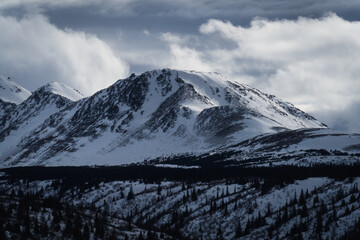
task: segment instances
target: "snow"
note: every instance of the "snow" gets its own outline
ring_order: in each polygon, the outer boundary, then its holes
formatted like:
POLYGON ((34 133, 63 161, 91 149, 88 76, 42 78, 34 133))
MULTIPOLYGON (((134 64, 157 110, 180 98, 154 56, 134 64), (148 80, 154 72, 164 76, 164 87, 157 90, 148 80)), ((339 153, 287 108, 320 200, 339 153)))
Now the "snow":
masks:
POLYGON ((323 130, 319 130, 315 132, 314 133, 312 138, 308 138, 301 142, 298 146, 298 148, 305 149, 315 149, 313 148, 319 149, 336 150, 334 149, 341 150, 342 150, 352 145, 355 145, 360 143, 360 135, 354 134, 344 134, 340 131, 336 130, 325 129, 323 130))
POLYGON ((157 167, 170 168, 177 168, 188 169, 201 168, 198 166, 183 166, 179 165, 167 164, 158 164, 154 165, 157 167))
MULTIPOLYGON (((77 91, 63 84, 56 82, 49 83, 41 89, 62 96, 72 101, 77 101, 72 107, 59 109, 53 108, 42 111, 39 116, 35 116, 4 140, 3 150, 7 152, 0 160, 7 160, 7 165, 47 165, 51 166, 66 165, 76 166, 83 165, 114 165, 129 164, 164 156, 189 153, 198 154, 204 153, 222 146, 229 146, 265 133, 275 133, 282 129, 297 129, 307 127, 324 127, 321 123, 313 119, 307 118, 305 113, 293 110, 291 105, 248 86, 234 82, 217 73, 202 73, 191 71, 165 70, 156 70, 145 73, 146 80, 149 84, 143 105, 134 111, 129 103, 120 101, 118 94, 129 94, 121 92, 110 94, 110 89, 120 89, 122 82, 127 80, 120 80, 107 89, 102 90, 91 97, 85 98, 77 91), (239 120, 227 120, 237 128, 219 136, 215 134, 220 130, 211 128, 212 120, 218 116, 209 117, 202 120, 205 125, 210 126, 210 130, 199 130, 199 116, 203 111, 212 108, 220 107, 229 107, 229 115, 234 112, 242 114, 239 120), (81 128, 70 124, 71 120, 80 109, 85 119, 89 111, 101 111, 98 106, 104 107, 111 99, 120 111, 114 120, 100 116, 93 125, 86 126, 87 122, 82 123, 83 119, 79 119, 81 128), (19 157, 28 150, 21 148, 26 144, 31 146, 31 140, 42 143, 35 151, 31 151, 26 158, 19 157), (50 154, 52 148, 57 148, 58 142, 66 140, 71 142, 71 146, 55 154, 50 154), (95 128, 96 134, 73 137, 72 131, 85 131, 82 127, 89 128, 95 128), (185 83, 192 86, 181 96, 177 92, 185 83), (132 118, 125 124, 121 123, 131 114, 132 118), (165 72, 167 77, 159 80, 158 77, 165 72), (159 109, 166 102, 167 109, 159 109), (174 94, 178 99, 169 101, 174 94), (122 131, 116 131, 119 126, 122 131), (57 122, 52 124, 48 122, 57 122)), ((224 126, 229 123, 225 121, 224 126)))
POLYGON ((9 102, 17 104, 17 105, 26 100, 31 94, 31 92, 22 87, 11 80, 2 76, 0 76, 0 99, 6 102, 9 102))
MULTIPOLYGON (((18 127, 16 131, 11 131, 7 137, 5 141, 0 142, 0 162, 4 161, 8 156, 10 159, 20 155, 24 152, 18 152, 21 148, 21 140, 27 136, 32 134, 30 133, 51 115, 57 112, 59 110, 54 106, 48 105, 40 112, 36 116, 32 117, 18 127)), ((25 162, 24 166, 30 164, 25 162)))
POLYGON ((77 101, 85 97, 78 91, 74 89, 69 87, 64 84, 55 81, 50 83, 49 83, 44 86, 46 91, 51 92, 58 95, 65 97, 73 101, 77 101))

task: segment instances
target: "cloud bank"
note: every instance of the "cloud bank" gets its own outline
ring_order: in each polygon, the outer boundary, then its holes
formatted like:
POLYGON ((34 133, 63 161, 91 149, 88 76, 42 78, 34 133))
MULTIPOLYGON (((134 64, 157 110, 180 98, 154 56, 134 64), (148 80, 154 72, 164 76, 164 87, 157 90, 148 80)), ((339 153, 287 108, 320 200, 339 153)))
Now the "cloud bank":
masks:
POLYGON ((121 77, 128 75, 129 69, 128 65, 116 55, 110 47, 103 41, 95 36, 81 32, 68 29, 62 30, 51 24, 44 16, 38 15, 34 15, 23 18, 19 20, 12 17, 6 17, 0 16, 0 31, 2 36, 0 39, 0 71, 3 75, 10 76, 21 85, 30 90, 34 90, 38 87, 52 81, 58 81, 64 83, 81 91, 84 95, 89 95, 100 89, 108 86, 121 77))
POLYGON ((354 103, 359 101, 360 85, 360 22, 351 22, 343 19, 334 14, 329 14, 319 19, 303 18, 301 17, 295 20, 276 20, 256 19, 252 21, 249 27, 235 26, 230 22, 213 19, 200 26, 200 36, 184 37, 168 33, 163 35, 163 40, 167 42, 171 53, 169 61, 171 66, 189 69, 196 69, 204 71, 219 71, 240 82, 250 84, 262 90, 276 95, 293 103, 305 111, 312 113, 320 117, 324 116, 323 122, 330 118, 334 126, 340 128, 341 122, 345 123, 344 129, 355 129, 360 132, 360 127, 352 121, 346 120, 347 116, 354 119, 354 115, 350 109, 354 107, 354 103), (333 113, 332 117, 328 113, 333 113), (332 119, 336 116, 337 120, 332 119))
POLYGON ((255 16, 261 16, 271 18, 291 18, 299 16, 319 16, 325 11, 331 11, 340 13, 351 18, 358 13, 360 7, 360 3, 355 0, 342 1, 332 0, 320 0, 314 1, 310 0, 300 1, 276 0, 225 0, 221 1, 205 0, 174 0, 170 1, 166 0, 105 0, 64 0, 60 1, 46 0, 2 0, 0 3, 0 10, 6 10, 16 8, 23 8, 28 11, 46 11, 47 9, 72 8, 86 8, 94 14, 99 14, 115 16, 140 16, 165 17, 167 16, 193 19, 199 18, 220 17, 233 18, 231 17, 251 19, 255 16))

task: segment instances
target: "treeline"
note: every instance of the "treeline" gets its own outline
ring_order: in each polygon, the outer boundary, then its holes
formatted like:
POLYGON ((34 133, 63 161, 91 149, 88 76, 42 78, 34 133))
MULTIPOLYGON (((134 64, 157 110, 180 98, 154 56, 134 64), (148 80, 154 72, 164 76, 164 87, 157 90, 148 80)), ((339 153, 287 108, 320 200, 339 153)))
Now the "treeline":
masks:
POLYGON ((200 181, 205 182, 221 179, 240 179, 248 180, 249 178, 278 179, 285 181, 289 181, 299 179, 305 179, 311 177, 326 177, 342 179, 348 177, 356 177, 360 176, 360 165, 349 166, 349 165, 315 165, 311 167, 284 166, 247 168, 237 167, 215 168, 195 168, 191 169, 175 168, 167 168, 151 166, 130 166, 124 167, 120 166, 104 167, 20 167, 4 169, 0 170, 1 172, 5 172, 6 176, 0 178, 13 179, 43 180, 52 179, 69 179, 75 184, 86 181, 103 181, 128 180, 141 180, 145 182, 158 182, 166 180, 173 181, 198 182, 200 181))

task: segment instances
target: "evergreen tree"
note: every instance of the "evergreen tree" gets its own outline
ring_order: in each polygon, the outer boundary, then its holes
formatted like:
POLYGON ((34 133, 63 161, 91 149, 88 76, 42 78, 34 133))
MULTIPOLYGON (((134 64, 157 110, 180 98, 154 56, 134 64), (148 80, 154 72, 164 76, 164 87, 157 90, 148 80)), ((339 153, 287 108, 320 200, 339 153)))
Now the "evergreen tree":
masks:
POLYGON ((308 215, 307 205, 306 204, 302 206, 300 215, 303 219, 303 217, 307 217, 308 215))
POLYGON ((3 227, 3 223, 4 222, 0 221, 0 239, 6 239, 5 229, 3 227))
POLYGON ((321 239, 323 228, 323 222, 322 224, 323 220, 322 214, 319 210, 316 215, 316 225, 315 230, 316 236, 320 239, 321 239))
POLYGON ((267 211, 265 216, 267 217, 271 215, 272 211, 271 210, 271 204, 269 201, 267 204, 267 211))
POLYGON ((224 212, 224 216, 227 216, 228 214, 228 208, 226 204, 225 207, 223 208, 225 208, 224 212))
POLYGON ((144 238, 142 233, 141 230, 138 236, 137 240, 144 240, 144 238))
POLYGON ((71 220, 72 219, 67 218, 65 224, 64 235, 67 237, 71 237, 73 232, 73 226, 71 220))
POLYGON ((196 201, 198 199, 197 194, 195 188, 192 190, 191 199, 192 201, 196 201))
POLYGON ((135 196, 134 195, 133 188, 131 184, 130 188, 127 198, 127 200, 131 200, 134 199, 135 196))
POLYGON ((90 230, 88 225, 86 224, 84 224, 82 232, 82 239, 85 240, 89 240, 90 238, 90 230))
POLYGON ((224 238, 223 237, 223 233, 221 229, 221 228, 220 224, 217 230, 217 234, 216 239, 219 240, 223 240, 224 238))
POLYGON ((161 185, 162 184, 159 184, 157 190, 157 194, 160 195, 161 195, 162 190, 161 185))
POLYGON ((235 233, 235 237, 238 238, 242 236, 242 232, 241 223, 239 220, 236 226, 235 233))
POLYGON ((156 234, 155 236, 155 232, 154 234, 151 230, 148 230, 147 235, 147 236, 146 240, 153 240, 157 239, 156 234))
POLYGON ((299 198, 299 202, 298 200, 299 204, 300 206, 301 204, 301 206, 305 204, 306 204, 306 202, 303 190, 301 190, 299 198))
POLYGON ((243 235, 248 235, 250 232, 250 227, 251 223, 249 218, 246 224, 245 229, 245 231, 244 229, 243 235))

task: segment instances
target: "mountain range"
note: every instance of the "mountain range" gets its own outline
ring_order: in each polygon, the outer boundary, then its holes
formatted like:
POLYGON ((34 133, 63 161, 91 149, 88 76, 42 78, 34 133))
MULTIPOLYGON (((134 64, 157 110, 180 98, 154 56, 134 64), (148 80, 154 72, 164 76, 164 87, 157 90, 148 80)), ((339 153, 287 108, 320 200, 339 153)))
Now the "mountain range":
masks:
POLYGON ((25 166, 39 165, 46 166, 120 165, 136 163, 147 163, 195 166, 204 166, 204 159, 213 159, 209 162, 221 162, 227 165, 249 165, 284 164, 307 165, 316 162, 332 163, 334 160, 351 164, 360 161, 360 135, 343 133, 330 129, 323 123, 289 103, 251 87, 226 78, 218 73, 205 73, 163 69, 150 71, 138 75, 133 74, 127 78, 119 80, 109 87, 99 91, 89 97, 85 97, 78 91, 58 82, 52 82, 31 93, 9 79, 1 78, 0 87, 0 167, 25 166), (334 156, 345 156, 340 159, 334 156))

